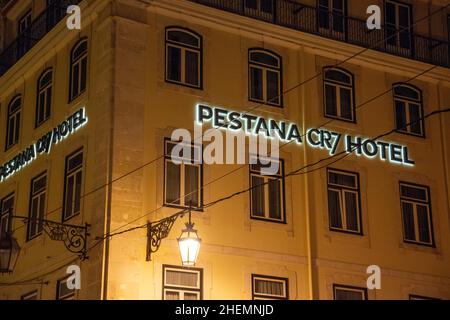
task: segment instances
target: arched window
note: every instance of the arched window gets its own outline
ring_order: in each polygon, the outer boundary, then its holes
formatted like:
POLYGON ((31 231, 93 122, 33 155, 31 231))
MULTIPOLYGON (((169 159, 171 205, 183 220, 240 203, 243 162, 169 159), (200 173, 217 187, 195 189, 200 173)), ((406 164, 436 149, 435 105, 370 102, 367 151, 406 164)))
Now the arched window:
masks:
POLYGON ((413 86, 399 83, 393 85, 395 117, 396 128, 398 132, 413 135, 424 136, 424 127, 423 114, 422 95, 420 90, 413 86))
POLYGON ((166 81, 201 89, 202 87, 202 40, 201 36, 194 32, 189 30, 177 27, 168 27, 166 30, 166 81))
POLYGON ((20 134, 21 113, 22 101, 21 96, 17 94, 11 101, 8 106, 7 121, 6 146, 6 150, 18 143, 20 134))
POLYGON ((324 98, 325 116, 328 117, 341 120, 354 122, 356 121, 354 103, 354 87, 353 74, 343 69, 333 68, 324 68, 324 98))
POLYGON ((53 74, 52 69, 46 69, 41 75, 38 80, 37 87, 37 101, 36 106, 35 127, 41 126, 40 125, 50 118, 51 113, 52 97, 52 92, 53 74))
POLYGON ((70 62, 70 76, 69 101, 71 101, 77 97, 86 90, 87 82, 87 74, 88 52, 88 43, 86 39, 82 39, 76 44, 71 51, 70 62))
POLYGON ((260 49, 249 49, 249 100, 252 101, 259 102, 280 107, 282 106, 282 58, 276 54, 266 50, 260 49))

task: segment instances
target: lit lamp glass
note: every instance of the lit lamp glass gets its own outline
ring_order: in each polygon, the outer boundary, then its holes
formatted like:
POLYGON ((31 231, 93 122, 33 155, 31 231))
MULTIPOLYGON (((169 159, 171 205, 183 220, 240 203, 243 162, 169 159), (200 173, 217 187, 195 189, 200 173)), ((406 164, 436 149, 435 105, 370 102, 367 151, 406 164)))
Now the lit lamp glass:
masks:
POLYGON ((183 267, 184 266, 194 266, 197 260, 199 252, 201 239, 198 237, 197 230, 193 229, 194 224, 189 222, 190 223, 186 223, 186 229, 182 230, 182 232, 178 240, 179 248, 183 267))

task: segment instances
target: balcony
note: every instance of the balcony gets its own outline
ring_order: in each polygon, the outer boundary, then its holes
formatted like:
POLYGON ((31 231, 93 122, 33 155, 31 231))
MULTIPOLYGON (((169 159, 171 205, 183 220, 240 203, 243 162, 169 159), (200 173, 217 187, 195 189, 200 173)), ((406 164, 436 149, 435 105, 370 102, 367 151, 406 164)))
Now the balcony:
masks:
MULTIPOLYGON (((365 20, 350 17, 324 11, 289 0, 273 0, 258 8, 244 5, 244 0, 188 0, 196 3, 259 20, 285 27, 348 43, 398 56, 448 68, 450 67, 450 53, 449 42, 426 37, 404 30, 397 30, 383 27, 379 30, 368 30, 365 20)), ((249 1, 254 5, 257 1, 249 1)))
POLYGON ((0 53, 0 77, 4 74, 18 61, 30 50, 66 16, 67 7, 70 5, 75 5, 82 1, 80 0, 56 0, 51 4, 33 21, 29 27, 25 30, 11 43, 0 53))

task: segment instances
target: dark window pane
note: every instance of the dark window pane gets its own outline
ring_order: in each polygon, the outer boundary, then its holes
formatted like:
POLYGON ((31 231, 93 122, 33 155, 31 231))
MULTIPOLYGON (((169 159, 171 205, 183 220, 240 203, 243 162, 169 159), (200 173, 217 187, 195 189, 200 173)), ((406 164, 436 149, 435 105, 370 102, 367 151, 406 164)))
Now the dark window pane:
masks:
POLYGON ((277 179, 270 179, 270 181, 268 185, 269 189, 269 214, 270 218, 275 219, 281 220, 282 219, 281 212, 281 185, 279 180, 277 179))
POLYGON ((341 71, 333 69, 328 69, 326 70, 325 71, 325 79, 336 81, 341 83, 351 85, 351 76, 341 71))
POLYGON ((275 104, 280 104, 280 99, 279 94, 280 96, 279 83, 279 73, 268 70, 267 71, 267 102, 275 104))
POLYGON ((168 46, 168 55, 167 76, 168 80, 176 81, 181 82, 181 49, 170 46, 168 46))
POLYGON ((245 7, 252 9, 257 9, 257 0, 245 0, 245 7))
POLYGON ((74 210, 73 214, 79 213, 80 212, 81 200, 81 194, 82 176, 82 172, 80 171, 79 170, 76 174, 76 183, 75 187, 74 204, 74 210))
POLYGON ((72 57, 72 61, 76 62, 75 61, 77 60, 86 53, 87 53, 87 41, 82 41, 84 42, 79 43, 77 47, 74 49, 72 57))
POLYGON ((272 55, 263 52, 257 51, 255 51, 250 53, 250 61, 255 62, 278 68, 279 66, 279 59, 278 59, 272 55))
POLYGON ((199 86, 199 53, 190 51, 186 51, 185 66, 186 70, 185 71, 186 83, 192 85, 199 86))
POLYGON ((351 91, 351 90, 343 88, 341 88, 340 91, 340 97, 341 117, 346 119, 349 120, 353 120, 352 96, 351 91))
POLYGON ((70 176, 67 180, 66 191, 66 195, 65 199, 66 203, 65 210, 64 214, 65 218, 72 216, 73 212, 73 201, 74 181, 74 176, 70 176))
POLYGON ((87 58, 85 58, 81 61, 81 65, 80 86, 80 92, 82 92, 86 89, 87 77, 87 58))
POLYGON ((334 0, 332 1, 333 5, 333 10, 336 11, 336 10, 339 11, 343 12, 344 10, 344 0, 334 0))
POLYGON ((411 203, 403 202, 402 203, 403 218, 404 230, 404 235, 406 240, 410 240, 414 241, 416 240, 414 228, 414 221, 413 206, 411 203))
POLYGON ((416 104, 411 103, 409 104, 410 120, 410 124, 411 132, 417 134, 421 135, 422 133, 422 129, 421 110, 420 106, 416 104))
POLYGON ((170 204, 180 204, 180 165, 177 165, 167 160, 166 164, 167 168, 166 167, 167 172, 166 181, 166 202, 170 204))
POLYGON ((363 300, 364 298, 363 294, 361 291, 357 291, 341 289, 336 289, 335 292, 335 300, 363 300))
POLYGON ((20 129, 20 125, 21 113, 19 112, 17 112, 15 116, 15 132, 13 144, 14 142, 14 144, 18 142, 19 141, 20 129))
POLYGON ((387 2, 386 5, 386 22, 391 24, 395 24, 396 22, 396 16, 395 12, 396 12, 395 8, 396 8, 394 4, 387 2))
POLYGON ((417 200, 426 201, 427 201, 427 190, 424 188, 417 188, 412 186, 402 185, 401 186, 401 192, 402 196, 412 198, 417 200))
POLYGON ((199 207, 199 202, 198 198, 199 190, 199 167, 195 166, 185 165, 185 202, 184 202, 186 206, 192 205, 194 207, 199 207))
POLYGON ((420 96, 418 91, 404 85, 398 85, 394 87, 394 93, 396 96, 400 96, 414 100, 420 100, 420 96))
POLYGON ((273 11, 272 4, 274 0, 260 0, 261 6, 261 11, 267 13, 272 13, 273 11))
POLYGON ((318 19, 319 27, 325 29, 329 29, 329 14, 328 9, 325 9, 321 7, 319 7, 318 14, 318 19))
POLYGON ((200 48, 200 42, 199 38, 192 35, 186 32, 184 32, 179 30, 176 30, 172 31, 168 31, 168 40, 188 45, 194 47, 200 48))
POLYGON ((406 122, 406 110, 405 103, 401 101, 396 100, 395 102, 396 122, 396 126, 397 130, 406 131, 407 131, 406 122))
POLYGON ((45 92, 41 92, 43 93, 40 93, 39 98, 38 114, 37 116, 38 124, 42 123, 44 119, 44 115, 45 99, 45 92))
POLYGON ((341 210, 339 192, 334 190, 328 190, 328 209, 329 213, 330 227, 335 228, 342 228, 341 210))
POLYGON ((264 185, 261 185, 264 183, 264 179, 261 177, 256 176, 252 176, 251 179, 252 183, 252 187, 254 187, 251 192, 252 198, 252 215, 255 216, 259 216, 264 217, 264 210, 265 206, 264 195, 264 185))
POLYGON ((39 213, 37 219, 38 217, 39 221, 37 221, 38 230, 37 231, 39 234, 43 229, 43 220, 45 216, 45 193, 44 193, 40 195, 39 202, 39 213))
POLYGON ((250 69, 251 76, 250 80, 251 92, 251 97, 252 99, 263 100, 263 91, 262 74, 262 70, 258 68, 252 67, 250 69))
POLYGON ((417 205, 416 210, 417 208, 417 217, 419 233, 419 241, 426 243, 431 243, 430 234, 430 223, 428 215, 428 207, 423 205, 417 205))
POLYGON ((326 84, 325 87, 325 97, 326 115, 331 116, 337 116, 337 110, 336 91, 336 87, 331 85, 326 84))
POLYGON ((52 89, 50 86, 47 90, 46 96, 47 98, 46 102, 46 107, 44 120, 47 120, 50 116, 51 112, 52 94, 52 89))
POLYGON ((73 66, 72 77, 72 93, 71 98, 74 98, 78 96, 79 92, 79 77, 80 75, 79 64, 77 64, 73 66))
POLYGON ((350 230, 355 231, 359 231, 358 220, 358 204, 357 195, 354 193, 348 192, 344 192, 345 196, 346 214, 346 219, 347 229, 350 230))
POLYGON ((354 175, 344 174, 336 173, 338 172, 329 171, 328 175, 329 177, 329 183, 338 185, 343 186, 356 188, 357 187, 356 178, 354 175))
POLYGON ((386 41, 388 45, 396 46, 397 44, 397 31, 395 27, 395 26, 387 24, 386 27, 386 41))

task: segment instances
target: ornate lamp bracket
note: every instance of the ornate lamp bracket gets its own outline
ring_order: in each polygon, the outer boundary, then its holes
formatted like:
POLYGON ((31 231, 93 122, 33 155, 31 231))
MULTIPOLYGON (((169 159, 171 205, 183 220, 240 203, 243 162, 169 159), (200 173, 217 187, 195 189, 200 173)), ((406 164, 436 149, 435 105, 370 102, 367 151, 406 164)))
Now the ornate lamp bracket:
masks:
POLYGON ((151 254, 156 252, 159 248, 162 240, 168 236, 172 227, 174 223, 178 217, 183 216, 183 214, 176 214, 171 216, 170 216, 161 220, 157 222, 151 223, 153 222, 148 222, 147 227, 147 255, 146 260, 151 262, 151 254))
POLYGON ((50 239, 56 241, 62 241, 68 251, 78 254, 81 260, 85 260, 88 259, 87 252, 87 237, 91 235, 88 232, 90 225, 86 223, 82 226, 60 223, 43 219, 33 219, 26 217, 15 216, 12 218, 17 218, 21 219, 26 223, 34 222, 38 224, 42 224, 43 229, 50 239))

